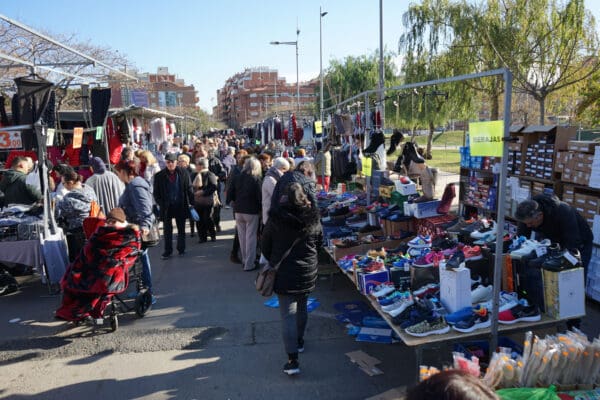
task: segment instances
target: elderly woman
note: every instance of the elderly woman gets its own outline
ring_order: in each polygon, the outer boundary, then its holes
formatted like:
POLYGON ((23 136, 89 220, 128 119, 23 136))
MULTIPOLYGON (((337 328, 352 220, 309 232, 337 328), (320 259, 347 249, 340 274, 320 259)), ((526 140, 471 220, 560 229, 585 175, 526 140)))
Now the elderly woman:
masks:
POLYGON ((245 271, 251 271, 257 268, 256 256, 257 238, 261 209, 261 181, 262 171, 260 162, 254 157, 249 157, 245 162, 240 174, 235 177, 229 189, 227 198, 233 202, 233 207, 239 240, 243 267, 245 271))
POLYGON ((197 174, 192 184, 194 192, 194 207, 200 216, 200 220, 196 222, 199 238, 199 243, 205 243, 209 234, 212 242, 216 241, 216 232, 214 220, 214 211, 216 206, 218 206, 218 196, 215 194, 218 189, 218 179, 216 175, 209 170, 209 161, 205 158, 200 158, 196 160, 196 166, 197 174))
POLYGON ((81 175, 71 169, 65 172, 62 177, 62 181, 63 185, 68 192, 57 204, 55 210, 55 217, 59 224, 66 232, 67 241, 69 252, 69 260, 73 261, 85 243, 85 237, 83 229, 83 220, 89 216, 92 202, 97 202, 97 196, 92 188, 83 184, 81 175))
POLYGON ((271 204, 272 197, 274 189, 280 177, 289 170, 289 163, 284 157, 276 157, 273 162, 273 166, 268 169, 263 180, 262 187, 262 223, 266 225, 268 217, 268 214, 271 204))

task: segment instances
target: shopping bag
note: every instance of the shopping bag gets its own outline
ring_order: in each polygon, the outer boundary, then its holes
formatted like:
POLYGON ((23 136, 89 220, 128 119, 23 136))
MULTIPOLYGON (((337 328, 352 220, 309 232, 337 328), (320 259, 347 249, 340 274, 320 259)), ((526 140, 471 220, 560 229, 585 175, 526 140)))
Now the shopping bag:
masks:
POLYGON ((65 237, 62 229, 57 227, 54 234, 48 232, 41 241, 42 251, 44 262, 46 276, 50 284, 58 284, 62 278, 66 270, 66 267, 69 261, 68 256, 68 250, 65 237))
POLYGON ((200 219, 199 215, 195 209, 191 207, 190 208, 190 215, 193 220, 197 222, 201 220, 200 219))
POLYGON ((160 240, 159 222, 156 219, 147 233, 142 235, 142 249, 144 249, 157 246, 160 240))
POLYGON ((263 296, 268 297, 273 294, 274 285, 277 271, 270 263, 266 262, 267 263, 262 264, 258 273, 257 277, 255 281, 255 285, 258 292, 263 296))

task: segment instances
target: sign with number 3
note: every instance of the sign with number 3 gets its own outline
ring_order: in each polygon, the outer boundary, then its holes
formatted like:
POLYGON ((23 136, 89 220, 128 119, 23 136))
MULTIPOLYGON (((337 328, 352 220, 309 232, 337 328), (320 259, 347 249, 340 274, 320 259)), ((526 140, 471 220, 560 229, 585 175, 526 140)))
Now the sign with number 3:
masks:
POLYGON ((5 131, 0 131, 0 149, 18 149, 22 148, 21 131, 13 131, 9 132, 5 131))

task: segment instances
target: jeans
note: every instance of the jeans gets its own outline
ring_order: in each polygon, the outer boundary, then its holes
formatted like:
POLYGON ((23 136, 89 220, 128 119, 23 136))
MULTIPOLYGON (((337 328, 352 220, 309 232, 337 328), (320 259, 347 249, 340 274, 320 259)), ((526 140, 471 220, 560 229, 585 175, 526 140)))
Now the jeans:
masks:
POLYGON ((150 258, 148 253, 148 249, 146 249, 141 252, 140 258, 142 265, 141 279, 143 284, 148 290, 150 292, 152 292, 152 275, 151 271, 150 258))
POLYGON ((308 318, 307 308, 308 294, 288 295, 278 294, 279 306, 282 328, 282 333, 285 350, 288 355, 298 352, 298 343, 299 339, 303 340, 308 318))

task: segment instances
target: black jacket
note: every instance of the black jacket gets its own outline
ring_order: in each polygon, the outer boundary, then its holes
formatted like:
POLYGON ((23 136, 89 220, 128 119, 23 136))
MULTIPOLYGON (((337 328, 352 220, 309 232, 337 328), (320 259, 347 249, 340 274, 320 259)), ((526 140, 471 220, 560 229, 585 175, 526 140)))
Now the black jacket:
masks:
POLYGON ((301 211, 292 211, 284 207, 279 207, 271 212, 261 238, 261 252, 273 265, 277 264, 296 239, 301 238, 293 247, 287 257, 282 261, 277 273, 274 288, 275 293, 282 294, 299 294, 308 293, 314 290, 317 278, 318 250, 322 245, 323 236, 318 211, 314 208, 301 211))
POLYGON ((0 206, 14 203, 17 204, 32 204, 38 201, 42 198, 42 193, 34 186, 27 184, 26 181, 27 175, 22 172, 10 169, 5 172, 0 182, 0 206))
MULTIPOLYGON (((533 230, 552 241, 560 244, 561 248, 568 249, 577 249, 581 250, 585 245, 591 245, 593 239, 593 235, 591 230, 585 219, 579 214, 575 208, 566 203, 559 200, 556 196, 544 195, 543 194, 532 197, 538 203, 544 215, 542 224, 537 228, 533 230)), ((527 227, 524 223, 519 223, 518 230, 518 234, 528 237, 531 233, 532 229, 527 227)))
POLYGON ((241 174, 235 176, 229 188, 227 197, 228 201, 234 201, 233 210, 235 213, 250 214, 260 214, 262 209, 262 202, 261 179, 244 172, 239 173, 241 174))
POLYGON ((279 199, 284 189, 292 183, 299 183, 309 198, 313 206, 317 207, 316 188, 314 181, 310 178, 304 175, 301 171, 288 171, 280 177, 274 189, 271 201, 271 210, 279 207, 279 199))
MULTIPOLYGON (((169 187, 171 183, 168 176, 169 172, 166 168, 157 173, 154 178, 154 186, 153 195, 156 202, 160 208, 161 218, 167 217, 169 193, 169 187)), ((176 167, 175 173, 178 174, 181 185, 183 206, 186 214, 188 207, 194 203, 192 186, 190 176, 186 170, 180 167, 176 167)))

